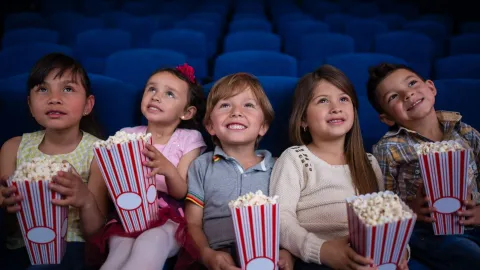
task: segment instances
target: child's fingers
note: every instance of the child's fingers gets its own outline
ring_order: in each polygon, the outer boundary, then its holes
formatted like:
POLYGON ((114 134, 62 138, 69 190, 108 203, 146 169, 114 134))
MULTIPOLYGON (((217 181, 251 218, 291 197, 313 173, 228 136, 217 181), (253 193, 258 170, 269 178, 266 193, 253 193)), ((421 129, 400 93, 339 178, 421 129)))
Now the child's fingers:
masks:
POLYGON ((73 192, 71 188, 60 185, 52 182, 52 183, 49 184, 49 188, 53 191, 65 196, 69 196, 73 195, 73 192))
POLYGON ((423 215, 417 215, 417 220, 422 222, 431 223, 435 222, 435 218, 423 215))
POLYGON ((71 203, 69 199, 52 199, 52 204, 59 206, 69 206, 71 203))
POLYGON ((352 248, 348 248, 347 255, 352 261, 358 264, 363 265, 373 264, 374 263, 372 259, 364 257, 355 252, 352 248))
POLYGON ((21 206, 17 204, 16 205, 10 206, 9 205, 6 209, 8 213, 15 213, 21 210, 21 206))
POLYGON ((74 182, 73 184, 75 178, 72 179, 73 174, 68 174, 70 175, 62 174, 65 176, 60 176, 58 175, 53 177, 53 181, 50 183, 54 184, 69 188, 75 187, 74 186, 74 182))
POLYGON ((156 158, 156 154, 153 152, 147 149, 144 149, 142 152, 144 155, 145 156, 151 159, 155 159, 156 158))
POLYGON ((466 209, 473 208, 477 205, 476 204, 474 201, 470 200, 467 200, 462 203, 468 208, 466 209))
POLYGON ((17 190, 18 189, 14 186, 9 186, 11 187, 5 187, 1 189, 1 193, 4 198, 7 198, 12 196, 17 190))
POLYGON ((434 212, 435 212, 435 208, 431 207, 421 207, 418 211, 418 213, 425 215, 430 214, 434 212))
POLYGON ((7 208, 19 204, 23 200, 23 196, 19 194, 20 195, 14 196, 9 196, 11 197, 4 198, 2 205, 6 206, 7 208))
POLYGON ((467 210, 463 211, 458 211, 457 214, 458 216, 469 217, 473 216, 474 214, 474 210, 467 210))

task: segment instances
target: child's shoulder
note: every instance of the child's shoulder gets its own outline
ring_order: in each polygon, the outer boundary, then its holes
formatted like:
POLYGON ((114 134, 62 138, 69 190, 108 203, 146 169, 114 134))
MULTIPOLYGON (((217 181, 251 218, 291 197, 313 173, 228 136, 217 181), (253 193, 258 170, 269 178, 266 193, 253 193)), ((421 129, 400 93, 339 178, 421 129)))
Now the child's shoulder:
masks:
POLYGON ((214 162, 214 153, 215 152, 211 151, 202 154, 196 158, 195 159, 192 163, 197 165, 204 165, 212 162, 213 160, 214 162))
POLYGON ((22 140, 22 136, 17 136, 10 139, 3 143, 3 144, 0 151, 2 152, 0 153, 17 153, 19 147, 22 140))

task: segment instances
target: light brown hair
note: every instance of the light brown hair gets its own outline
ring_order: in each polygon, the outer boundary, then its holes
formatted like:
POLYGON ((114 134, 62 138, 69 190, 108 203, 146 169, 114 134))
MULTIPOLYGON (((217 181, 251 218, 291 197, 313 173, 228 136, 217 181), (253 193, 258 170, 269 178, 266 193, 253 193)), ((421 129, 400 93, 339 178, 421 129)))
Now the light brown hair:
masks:
MULTIPOLYGON (((263 89, 259 80, 253 75, 246 73, 235 73, 221 78, 214 84, 208 96, 207 101, 205 116, 203 121, 205 126, 209 125, 212 111, 220 100, 227 99, 236 95, 244 91, 251 90, 253 94, 258 101, 261 109, 264 115, 265 124, 269 127, 274 118, 274 112, 271 104, 263 89)), ((213 141, 216 145, 220 145, 220 142, 216 136, 212 136, 213 141)), ((261 138, 260 136, 257 140, 257 145, 261 138)))
POLYGON ((353 85, 343 72, 332 66, 328 65, 324 65, 313 72, 307 74, 300 79, 295 90, 289 129, 291 142, 296 145, 309 145, 312 141, 312 137, 308 129, 306 131, 301 127, 302 121, 306 120, 306 111, 313 97, 313 93, 319 82, 323 80, 328 82, 335 86, 347 94, 351 99, 354 109, 354 119, 352 128, 346 135, 344 149, 346 160, 350 170, 354 186, 357 188, 360 194, 364 194, 378 191, 378 186, 375 174, 365 151, 358 118, 358 99, 353 85))

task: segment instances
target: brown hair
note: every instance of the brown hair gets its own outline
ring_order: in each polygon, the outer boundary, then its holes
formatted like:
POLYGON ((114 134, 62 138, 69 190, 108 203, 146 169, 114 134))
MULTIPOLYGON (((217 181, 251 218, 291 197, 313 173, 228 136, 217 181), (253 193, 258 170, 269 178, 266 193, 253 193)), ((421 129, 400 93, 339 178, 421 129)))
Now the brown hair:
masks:
POLYGON ((350 170, 353 183, 360 193, 364 194, 378 191, 378 186, 375 174, 365 151, 358 118, 358 99, 352 83, 343 72, 332 66, 328 65, 324 65, 313 72, 307 74, 300 79, 295 90, 293 101, 292 112, 290 119, 290 137, 293 144, 298 145, 306 145, 312 143, 312 137, 309 130, 304 131, 301 126, 302 121, 306 119, 306 113, 308 106, 312 99, 314 90, 318 83, 323 80, 328 82, 335 86, 347 94, 350 98, 353 104, 354 110, 354 119, 352 128, 346 135, 344 149, 346 160, 350 170))
MULTIPOLYGON (((227 99, 247 90, 251 90, 253 94, 258 101, 263 112, 266 126, 270 126, 274 118, 274 112, 271 104, 263 89, 259 80, 253 75, 246 73, 234 73, 226 76, 218 80, 213 86, 208 96, 204 121, 204 125, 206 126, 210 124, 210 120, 211 114, 214 108, 220 100, 227 99)), ((220 145, 220 142, 215 135, 211 138, 216 145, 220 145)), ((257 146, 261 138, 259 137, 256 142, 257 146)))
POLYGON ((397 70, 402 69, 407 70, 413 73, 417 76, 424 82, 426 80, 415 71, 406 65, 400 64, 381 63, 377 65, 369 68, 369 76, 367 84, 367 93, 368 99, 373 108, 380 114, 384 112, 377 97, 377 89, 379 84, 387 77, 392 73, 397 70))

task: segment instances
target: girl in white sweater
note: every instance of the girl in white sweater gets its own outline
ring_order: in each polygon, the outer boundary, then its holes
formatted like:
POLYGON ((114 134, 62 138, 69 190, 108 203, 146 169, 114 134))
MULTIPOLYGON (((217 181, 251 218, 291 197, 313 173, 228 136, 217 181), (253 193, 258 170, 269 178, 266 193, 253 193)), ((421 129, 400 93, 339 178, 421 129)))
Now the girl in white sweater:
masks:
MULTIPOLYGON (((280 228, 281 246, 299 258, 294 269, 373 269, 365 265, 373 263, 373 261, 358 254, 348 245, 348 224, 345 198, 360 194, 376 192, 384 189, 382 176, 378 163, 375 158, 364 150, 357 112, 358 104, 357 96, 351 82, 341 71, 331 66, 326 65, 300 79, 294 94, 293 109, 290 121, 290 137, 295 146, 287 149, 276 162, 272 173, 269 193, 279 195, 281 208, 280 213, 281 224, 280 228)), ((400 269, 408 269, 406 259, 401 265, 400 269)))

